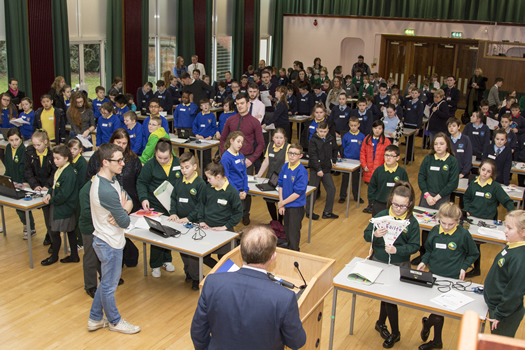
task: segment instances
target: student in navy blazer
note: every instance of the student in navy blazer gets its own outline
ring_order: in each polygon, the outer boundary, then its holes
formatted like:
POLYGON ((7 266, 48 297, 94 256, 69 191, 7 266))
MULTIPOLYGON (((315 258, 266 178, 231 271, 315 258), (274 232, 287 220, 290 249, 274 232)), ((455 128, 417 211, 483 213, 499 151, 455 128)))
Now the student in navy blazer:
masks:
POLYGON ((306 335, 301 322, 295 293, 271 281, 267 275, 267 269, 275 259, 277 238, 271 229, 264 226, 253 226, 244 231, 241 239, 240 250, 244 266, 236 272, 220 273, 208 275, 204 284, 191 325, 191 336, 195 349, 243 349, 260 350, 283 349, 286 345, 292 349, 300 349, 306 343, 306 335))

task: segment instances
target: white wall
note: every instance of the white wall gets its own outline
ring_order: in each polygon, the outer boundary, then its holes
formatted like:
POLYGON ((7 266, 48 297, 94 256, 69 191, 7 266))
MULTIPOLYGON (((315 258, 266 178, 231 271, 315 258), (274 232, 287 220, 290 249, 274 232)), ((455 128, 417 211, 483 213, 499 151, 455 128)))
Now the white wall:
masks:
POLYGON ((2 23, 0 25, 0 41, 2 41, 6 40, 5 35, 5 19, 4 21, 5 15, 4 0, 0 0, 0 19, 2 19, 2 23))
POLYGON ((101 40, 106 37, 106 20, 107 0, 67 0, 69 36, 71 41, 90 40, 101 40))
MULTIPOLYGON (((159 35, 162 37, 175 37, 177 30, 177 24, 175 20, 177 17, 178 6, 177 5, 178 1, 174 0, 158 0, 159 20, 159 35)), ((157 0, 149 0, 149 36, 155 36, 156 32, 156 4, 157 0)))
POLYGON ((217 22, 217 36, 232 36, 232 31, 233 9, 233 0, 216 0, 217 22))
POLYGON ((274 0, 260 0, 260 37, 264 37, 272 35, 272 31, 271 20, 273 17, 273 10, 272 12, 274 0))
MULTIPOLYGON (((499 25, 494 26, 460 23, 424 22, 396 20, 388 20, 318 17, 311 16, 305 17, 285 16, 283 27, 284 36, 283 57, 283 67, 292 67, 293 61, 298 60, 305 64, 305 68, 312 65, 315 57, 321 57, 322 65, 328 67, 330 74, 336 65, 343 65, 343 73, 348 74, 351 68, 347 62, 356 62, 358 54, 362 54, 369 65, 375 60, 379 62, 381 34, 403 35, 406 28, 415 29, 415 36, 450 37, 451 31, 458 31, 463 32, 463 38, 471 38, 495 41, 507 40, 511 42, 521 40, 525 37, 525 27, 499 25), (356 57, 346 57, 343 52, 343 42, 345 38, 361 38, 365 43, 363 52, 352 54, 356 57), (314 19, 317 19, 318 25, 313 25, 314 19)), ((377 71, 380 67, 376 66, 371 72, 377 71)), ((348 52, 346 47, 344 52, 348 52)))

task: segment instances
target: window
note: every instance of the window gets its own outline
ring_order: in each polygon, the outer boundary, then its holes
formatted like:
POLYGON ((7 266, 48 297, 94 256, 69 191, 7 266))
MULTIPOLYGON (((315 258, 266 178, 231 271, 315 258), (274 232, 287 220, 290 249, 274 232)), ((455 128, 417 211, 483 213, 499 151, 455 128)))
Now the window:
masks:
POLYGON ((8 83, 7 70, 7 64, 6 45, 6 41, 4 40, 0 40, 0 92, 8 91, 7 90, 8 83))
POLYGON ((96 96, 95 88, 102 84, 101 67, 101 59, 102 61, 101 49, 105 43, 102 42, 71 42, 70 47, 71 83, 72 89, 77 87, 88 92, 88 97, 94 99, 96 96))
MULTIPOLYGON (((223 80, 225 78, 224 75, 226 71, 231 71, 232 51, 232 36, 218 36, 216 46, 218 52, 212 52, 212 58, 216 61, 216 66, 215 81, 223 80)), ((212 49, 216 47, 214 45, 212 49)))
POLYGON ((162 76, 165 71, 172 72, 175 65, 176 57, 176 24, 173 18, 176 18, 177 10, 177 1, 168 0, 149 1, 149 42, 148 65, 148 80, 154 84, 154 90, 156 81, 163 78, 162 76))
POLYGON ((260 55, 259 59, 261 60, 265 60, 268 66, 270 63, 271 42, 271 36, 268 36, 260 39, 260 55))

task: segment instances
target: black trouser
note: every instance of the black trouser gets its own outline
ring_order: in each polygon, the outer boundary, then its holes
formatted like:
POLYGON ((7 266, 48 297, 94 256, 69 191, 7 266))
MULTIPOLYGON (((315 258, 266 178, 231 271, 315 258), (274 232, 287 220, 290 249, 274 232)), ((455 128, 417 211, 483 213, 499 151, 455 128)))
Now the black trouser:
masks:
POLYGON ((93 235, 83 235, 82 236, 84 244, 83 267, 85 290, 91 289, 97 287, 97 272, 101 277, 101 265, 99 260, 94 250, 93 245, 93 235))
POLYGON ((265 198, 265 200, 267 207, 269 213, 273 221, 279 221, 282 225, 283 221, 283 215, 282 217, 279 213, 278 215, 277 203, 278 202, 273 200, 267 199, 265 198))
MULTIPOLYGON (((52 249, 53 247, 52 257, 54 260, 58 260, 59 252, 61 245, 61 233, 58 231, 51 231, 50 234, 52 242, 52 249)), ((75 230, 67 232, 68 239, 71 251, 71 258, 78 258, 77 245, 77 240, 75 230)))
MULTIPOLYGON (((243 201, 242 199, 243 209, 243 217, 245 217, 249 218, 250 214, 250 213, 252 198, 251 196, 247 194, 245 199, 243 201)), ((247 175, 253 175, 254 171, 254 165, 252 164, 251 166, 246 169, 247 173, 247 175)), ((245 155, 246 160, 250 158, 251 154, 249 155, 245 155)))
POLYGON ((372 217, 374 217, 380 212, 386 209, 387 209, 387 205, 388 204, 384 203, 378 201, 375 201, 372 208, 372 217))
MULTIPOLYGON (((431 209, 435 209, 438 210, 441 205, 445 203, 450 202, 450 195, 441 198, 435 205, 431 206, 429 205, 424 197, 424 193, 421 193, 420 203, 419 206, 431 209)), ((422 258, 426 251, 425 246, 426 241, 428 237, 429 231, 427 230, 422 230, 421 233, 421 246, 419 251, 420 253, 420 258, 421 256, 422 258)), ((437 194, 429 192, 431 196, 435 196, 437 194)))
POLYGON ((284 230, 288 244, 288 248, 291 250, 299 251, 301 227, 302 227, 302 221, 304 217, 305 213, 305 207, 285 207, 284 224, 284 230))
MULTIPOLYGON (((354 199, 359 200, 359 194, 358 194, 360 178, 359 179, 359 174, 360 170, 356 170, 352 172, 352 193, 354 197, 354 199)), ((348 184, 350 175, 349 173, 343 173, 340 191, 340 198, 342 199, 346 199, 347 195, 348 184)))
POLYGON ((43 214, 46 228, 47 230, 45 239, 49 238, 49 240, 52 240, 52 238, 50 235, 51 229, 50 210, 50 206, 43 206, 42 209, 43 214))
MULTIPOLYGON (((189 275, 192 280, 199 281, 199 262, 197 257, 188 255, 180 252, 180 255, 184 265, 184 270, 185 274, 189 275)), ((218 262, 209 255, 208 255, 203 258, 203 263, 212 269, 218 262)))
MULTIPOLYGON (((320 183, 322 183, 327 193, 325 207, 323 212, 329 213, 333 213, 333 206, 335 195, 335 186, 330 171, 324 173, 322 177, 318 176, 316 170, 310 167, 310 176, 309 185, 314 187, 318 187, 320 183)), ((309 212, 310 206, 310 202, 307 200, 306 207, 307 212, 309 212)), ((314 195, 313 201, 313 205, 315 205, 316 198, 314 195)))

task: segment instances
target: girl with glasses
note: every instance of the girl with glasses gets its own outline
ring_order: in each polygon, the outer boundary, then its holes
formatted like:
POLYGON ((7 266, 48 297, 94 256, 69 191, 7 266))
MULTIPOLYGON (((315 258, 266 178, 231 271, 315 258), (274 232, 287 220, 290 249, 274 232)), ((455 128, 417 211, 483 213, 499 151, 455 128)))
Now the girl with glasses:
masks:
MULTIPOLYGON (((409 220, 411 224, 398 236, 393 245, 385 245, 384 237, 388 232, 386 228, 374 230, 373 223, 370 223, 364 231, 364 237, 367 242, 371 242, 371 247, 372 251, 371 260, 383 262, 405 267, 410 267, 410 256, 418 251, 419 247, 419 233, 420 229, 418 221, 413 215, 413 210, 415 203, 415 196, 414 191, 410 183, 403 181, 398 181, 394 186, 388 197, 387 206, 388 208, 378 213, 375 217, 389 216, 397 220, 409 220)), ((400 336, 397 305, 385 302, 381 302, 379 318, 375 325, 375 329, 379 332, 384 341, 383 348, 392 348, 396 342, 400 341, 400 336), (391 328, 391 334, 385 323, 388 317, 391 328)))

